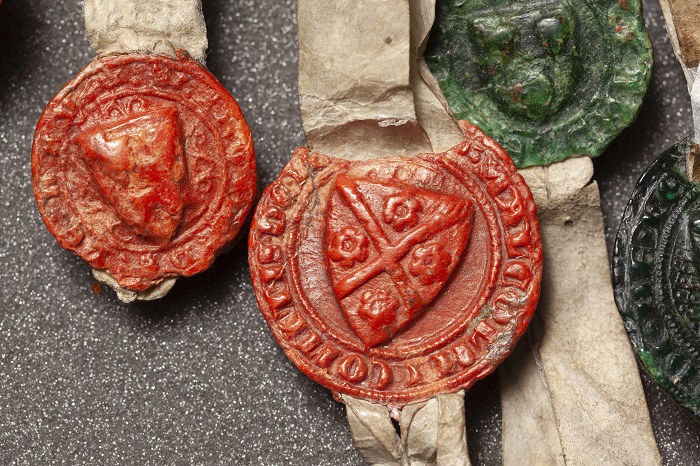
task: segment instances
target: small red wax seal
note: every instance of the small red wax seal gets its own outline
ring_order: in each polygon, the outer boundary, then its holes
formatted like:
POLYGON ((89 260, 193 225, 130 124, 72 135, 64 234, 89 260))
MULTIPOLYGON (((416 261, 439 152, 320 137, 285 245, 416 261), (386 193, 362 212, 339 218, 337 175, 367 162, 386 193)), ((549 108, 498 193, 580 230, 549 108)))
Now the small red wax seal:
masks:
POLYGON ((527 327, 538 299, 542 269, 542 251, 535 206, 529 189, 504 150, 474 126, 462 122, 467 141, 444 153, 360 161, 337 160, 300 147, 277 180, 266 189, 254 215, 249 242, 249 257, 254 287, 260 308, 285 353, 304 373, 333 391, 396 407, 467 387, 494 370, 510 352, 527 327))
POLYGON ((123 288, 133 291, 145 290, 169 277, 189 276, 207 269, 215 258, 236 236, 251 207, 256 188, 255 156, 250 131, 235 100, 208 71, 180 51, 177 59, 163 56, 132 54, 108 56, 94 60, 48 104, 37 126, 32 153, 33 186, 40 212, 49 230, 64 248, 73 251, 97 269, 105 269, 123 288))

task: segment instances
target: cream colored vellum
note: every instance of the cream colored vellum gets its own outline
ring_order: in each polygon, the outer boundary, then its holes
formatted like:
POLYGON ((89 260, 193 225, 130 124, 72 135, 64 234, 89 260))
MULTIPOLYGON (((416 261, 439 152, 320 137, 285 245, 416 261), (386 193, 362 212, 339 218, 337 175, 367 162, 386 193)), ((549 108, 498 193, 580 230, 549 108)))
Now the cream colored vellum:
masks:
POLYGON ((676 52, 680 61, 686 66, 692 68, 698 67, 700 63, 700 28, 698 28, 698 20, 700 20, 700 3, 696 0, 661 0, 664 8, 664 14, 667 24, 671 23, 673 27, 674 45, 677 45, 676 52))
POLYGON ((411 155, 431 150, 425 131, 418 125, 410 79, 410 12, 408 0, 365 0, 329 2, 325 0, 299 0, 298 6, 299 54, 299 86, 302 120, 309 147, 331 156, 362 160, 386 156, 411 155))
POLYGON ((453 394, 437 394, 438 408, 439 413, 438 420, 437 459, 437 466, 471 466, 467 449, 465 411, 465 402, 464 404, 465 391, 461 391, 453 394))
POLYGON ((201 0, 84 0, 84 16, 88 40, 99 55, 114 53, 135 52, 164 54, 174 56, 175 50, 184 49, 197 61, 204 63, 207 46, 206 27, 202 11, 201 0))
POLYGON ((668 0, 659 0, 667 30, 669 34, 674 51, 684 71, 688 85, 688 91, 692 93, 692 86, 698 71, 697 67, 691 68, 685 65, 681 55, 681 48, 673 18, 670 5, 668 0))
POLYGON ((437 81, 430 72, 424 58, 424 53, 435 18, 435 0, 411 0, 411 81, 419 124, 426 132, 431 144, 432 152, 444 152, 464 141, 465 137, 455 120, 444 97, 441 92, 437 81))
POLYGON ((505 361, 500 370, 503 428, 503 465, 510 466, 527 464, 550 465, 629 465, 644 466, 661 464, 635 359, 614 302, 597 184, 590 181, 593 172, 592 161, 587 157, 578 157, 544 167, 532 167, 520 171, 532 189, 538 209, 545 263, 540 302, 528 332, 530 346, 524 338, 513 356, 505 361))
POLYGON ((371 465, 380 466, 410 466, 404 454, 402 443, 390 418, 388 409, 384 406, 351 397, 343 394, 342 399, 345 404, 348 421, 356 448, 361 457, 371 465))
POLYGON ((342 399, 346 405, 348 420, 356 447, 363 459, 372 465, 421 466, 470 466, 466 445, 464 399, 465 391, 452 394, 441 394, 425 402, 416 403, 405 406, 400 412, 400 438, 389 415, 389 410, 384 406, 344 395, 342 399))
POLYGON ((470 466, 466 440, 464 400, 465 391, 452 394, 441 394, 425 402, 408 405, 402 408, 400 422, 401 438, 409 466, 470 466))
POLYGON ((399 426, 402 443, 405 447, 405 452, 408 462, 412 466, 434 466, 437 461, 438 427, 439 409, 437 397, 424 402, 411 404, 404 407, 401 411, 399 426))
POLYGON ((700 27, 694 26, 699 18, 683 18, 686 22, 681 26, 685 29, 683 37, 679 37, 679 31, 674 21, 673 6, 677 10, 692 10, 696 13, 700 11, 698 5, 693 5, 691 1, 684 0, 680 1, 674 0, 660 0, 662 10, 669 35, 676 55, 685 74, 691 99, 695 141, 696 145, 689 152, 686 162, 686 167, 689 180, 693 182, 700 182, 700 149, 698 145, 700 141, 700 80, 696 79, 700 67, 696 66, 691 67, 683 57, 682 49, 693 49, 697 59, 698 49, 697 37, 700 27), (682 44, 683 39, 690 40, 693 44, 682 44))
POLYGON ((502 447, 503 465, 511 466, 524 464, 520 459, 525 459, 527 464, 534 464, 540 466, 565 466, 564 458, 550 395, 541 377, 539 368, 531 350, 527 333, 509 357, 499 368, 499 377, 501 389, 502 429, 502 447))
POLYGON ((112 288, 115 292, 119 300, 125 303, 130 303, 136 301, 147 301, 156 300, 166 296, 176 283, 177 278, 167 278, 158 284, 151 287, 144 291, 137 292, 128 290, 120 287, 117 281, 105 270, 93 269, 92 272, 94 278, 98 281, 112 288))

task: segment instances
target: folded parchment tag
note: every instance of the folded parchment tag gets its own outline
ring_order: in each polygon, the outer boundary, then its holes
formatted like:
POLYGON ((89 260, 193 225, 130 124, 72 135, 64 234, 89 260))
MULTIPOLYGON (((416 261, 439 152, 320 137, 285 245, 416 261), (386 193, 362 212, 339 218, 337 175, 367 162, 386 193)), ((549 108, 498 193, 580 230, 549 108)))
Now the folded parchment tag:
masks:
POLYGON ((206 26, 202 13, 201 0, 84 0, 84 14, 87 36, 93 48, 100 54, 135 52, 164 54, 173 56, 178 49, 186 50, 197 62, 204 63, 207 46, 206 26))

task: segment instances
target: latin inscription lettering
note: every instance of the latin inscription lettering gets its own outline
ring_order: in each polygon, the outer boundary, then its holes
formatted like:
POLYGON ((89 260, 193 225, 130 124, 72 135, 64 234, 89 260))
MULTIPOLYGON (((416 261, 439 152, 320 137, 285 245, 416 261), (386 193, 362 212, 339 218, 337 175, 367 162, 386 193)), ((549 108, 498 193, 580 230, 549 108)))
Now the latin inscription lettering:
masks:
POLYGON ((477 325, 471 338, 472 343, 477 347, 480 348, 490 343, 492 338, 496 331, 484 321, 482 321, 477 325))
POLYGON ((328 343, 324 343, 324 344, 315 350, 312 354, 310 359, 318 366, 326 370, 330 365, 339 355, 339 351, 332 345, 328 343))
POLYGON ((264 295, 266 300, 273 311, 277 311, 288 304, 291 304, 292 299, 285 280, 275 280, 264 285, 263 288, 264 295))
POLYGON ((367 372, 368 370, 367 365, 360 355, 352 354, 354 355, 349 355, 342 358, 338 365, 338 370, 341 376, 351 383, 358 383, 363 381, 367 376, 367 372))
POLYGON ((458 360, 461 364, 467 367, 472 365, 475 361, 474 353, 469 347, 465 345, 460 345, 462 346, 457 346, 454 350, 458 360))
POLYGON ((295 342, 295 347, 304 353, 308 355, 322 343, 321 338, 315 333, 309 330, 299 337, 295 342))
POLYGON ((446 376, 455 372, 460 368, 455 364, 454 355, 450 351, 435 355, 432 359, 433 364, 437 370, 442 376, 446 376))
POLYGON ((292 311, 283 318, 278 321, 278 325, 281 330, 286 333, 290 335, 295 335, 301 330, 306 327, 306 323, 302 316, 296 311, 292 311))
POLYGON ((378 362, 376 361, 372 363, 372 368, 370 372, 371 376, 371 380, 369 384, 374 388, 379 390, 383 389, 390 384, 393 379, 393 376, 390 368, 387 364, 383 362, 378 362))
POLYGON ((283 211, 276 207, 270 207, 262 218, 258 221, 258 226, 261 232, 276 236, 280 235, 284 232, 286 223, 286 218, 283 211))
POLYGON ((421 373, 413 364, 409 364, 405 366, 408 371, 409 376, 406 385, 407 387, 413 386, 421 382, 423 378, 421 373))

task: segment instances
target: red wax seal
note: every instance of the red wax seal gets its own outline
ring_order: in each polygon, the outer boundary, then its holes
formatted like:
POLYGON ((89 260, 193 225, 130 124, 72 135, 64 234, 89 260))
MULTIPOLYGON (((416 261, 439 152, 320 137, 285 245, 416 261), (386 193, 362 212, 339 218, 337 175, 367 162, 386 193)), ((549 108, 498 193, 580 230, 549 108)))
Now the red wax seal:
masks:
POLYGON ((249 243, 251 272, 258 303, 273 332, 290 359, 308 376, 334 391, 396 407, 467 387, 488 374, 508 355, 528 325, 538 299, 542 269, 542 252, 536 210, 530 191, 504 150, 474 126, 463 123, 467 141, 444 153, 361 161, 337 160, 300 147, 277 180, 266 189, 254 216, 249 243))
POLYGON ((208 71, 180 51, 177 59, 161 56, 131 54, 110 56, 93 61, 48 104, 37 126, 32 153, 33 186, 40 212, 48 228, 63 247, 76 253, 97 269, 104 269, 125 289, 141 292, 169 277, 189 276, 207 269, 215 258, 236 236, 250 209, 256 190, 255 156, 250 131, 235 100, 208 71))

